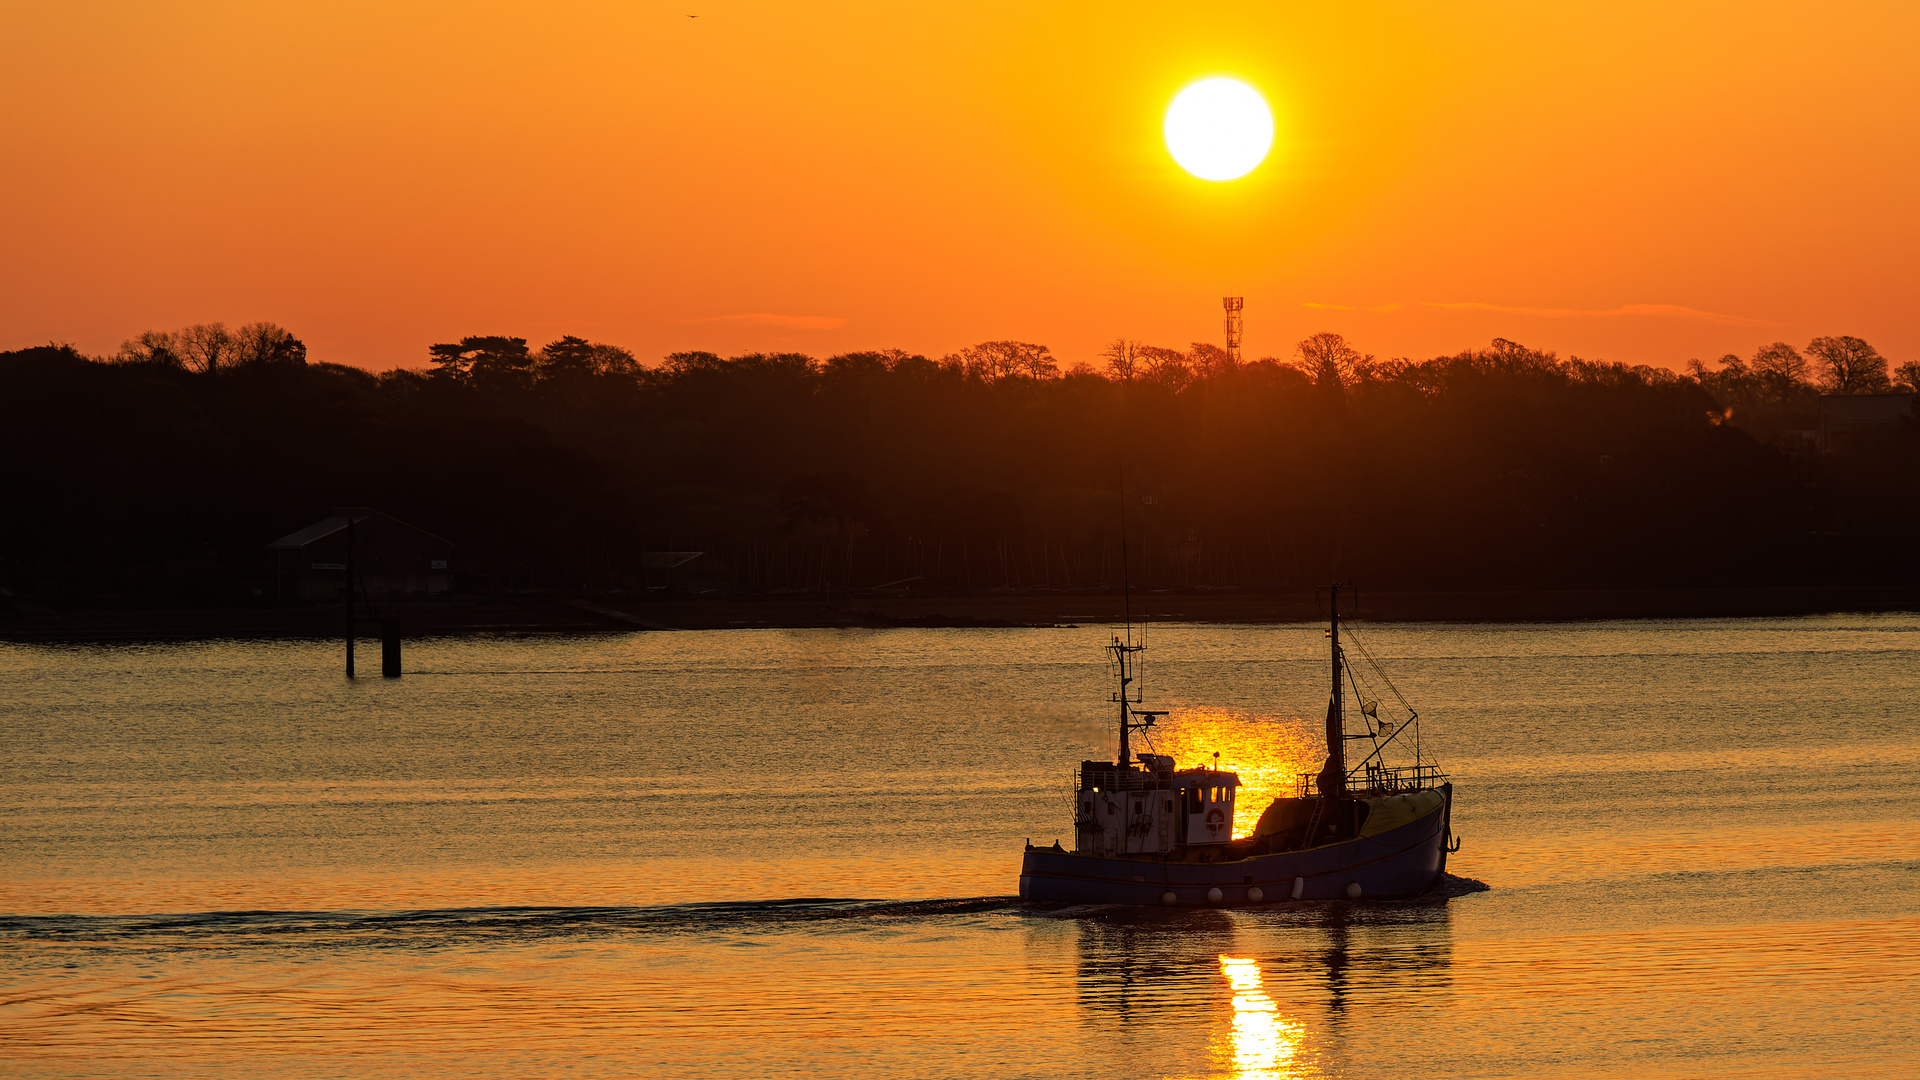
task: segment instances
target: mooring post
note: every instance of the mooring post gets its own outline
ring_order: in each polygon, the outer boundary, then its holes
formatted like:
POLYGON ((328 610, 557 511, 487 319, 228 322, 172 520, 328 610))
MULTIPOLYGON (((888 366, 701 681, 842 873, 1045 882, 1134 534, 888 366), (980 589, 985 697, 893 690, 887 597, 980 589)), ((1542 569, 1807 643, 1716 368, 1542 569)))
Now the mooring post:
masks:
POLYGON ((390 619, 382 622, 382 640, 383 676, 387 678, 400 678, 402 673, 402 661, 400 621, 390 619))
POLYGON ((355 658, 354 583, 355 577, 354 526, 352 513, 350 508, 347 514, 347 553, 345 566, 346 582, 345 598, 346 616, 345 622, 346 666, 345 671, 347 679, 355 678, 355 658))

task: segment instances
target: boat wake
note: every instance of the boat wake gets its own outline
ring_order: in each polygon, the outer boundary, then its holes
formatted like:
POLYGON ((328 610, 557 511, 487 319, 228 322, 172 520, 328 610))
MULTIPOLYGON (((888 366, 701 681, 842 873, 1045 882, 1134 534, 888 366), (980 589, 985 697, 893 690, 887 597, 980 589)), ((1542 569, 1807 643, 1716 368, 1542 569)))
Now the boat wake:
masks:
POLYGON ((686 933, 762 928, 788 928, 807 923, 910 921, 1021 910, 1017 898, 1006 896, 895 901, 819 897, 654 906, 530 907, 490 907, 400 911, 244 911, 96 916, 88 915, 0 915, 0 942, 45 942, 176 945, 216 938, 228 943, 285 944, 306 937, 379 946, 403 944, 432 946, 440 941, 592 936, 597 934, 686 933))
MULTIPOLYGON (((792 929, 808 924, 853 926, 990 915, 1037 916, 1053 919, 1100 916, 1121 905, 1024 905, 1012 896, 899 900, 820 897, 647 906, 547 907, 494 907, 399 911, 244 911, 96 916, 82 915, 0 915, 0 942, 57 942, 108 947, 132 945, 180 946, 217 939, 226 944, 282 945, 318 938, 377 947, 405 944, 424 947, 485 938, 514 939, 644 933, 685 934, 761 929, 792 929)), ((1283 902, 1249 910, 1302 910, 1344 905, 1359 909, 1422 906, 1490 889, 1486 883, 1449 874, 1431 891, 1419 897, 1397 900, 1283 902)))

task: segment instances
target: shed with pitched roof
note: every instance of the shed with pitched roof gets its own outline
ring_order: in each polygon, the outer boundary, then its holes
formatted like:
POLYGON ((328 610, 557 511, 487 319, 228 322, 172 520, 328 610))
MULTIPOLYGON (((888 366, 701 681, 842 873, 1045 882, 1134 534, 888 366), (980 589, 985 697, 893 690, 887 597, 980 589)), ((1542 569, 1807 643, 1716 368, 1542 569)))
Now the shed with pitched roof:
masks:
POLYGON ((357 594, 372 597, 439 595, 452 591, 452 544, 441 537, 368 507, 338 508, 329 516, 265 545, 274 554, 276 590, 280 595, 316 601, 343 599, 347 594, 347 567, 352 562, 357 594), (349 554, 350 523, 352 550, 349 554))

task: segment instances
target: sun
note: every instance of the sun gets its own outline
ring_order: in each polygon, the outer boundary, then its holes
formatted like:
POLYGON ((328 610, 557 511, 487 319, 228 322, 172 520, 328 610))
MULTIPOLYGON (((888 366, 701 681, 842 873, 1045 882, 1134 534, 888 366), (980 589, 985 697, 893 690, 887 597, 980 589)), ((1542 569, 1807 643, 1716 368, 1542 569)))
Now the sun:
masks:
POLYGON ((1179 165, 1194 176, 1211 181, 1230 181, 1246 175, 1263 161, 1271 148, 1274 131, 1273 115, 1261 95, 1246 83, 1218 76, 1195 82, 1176 94, 1165 115, 1164 136, 1169 153, 1179 165))

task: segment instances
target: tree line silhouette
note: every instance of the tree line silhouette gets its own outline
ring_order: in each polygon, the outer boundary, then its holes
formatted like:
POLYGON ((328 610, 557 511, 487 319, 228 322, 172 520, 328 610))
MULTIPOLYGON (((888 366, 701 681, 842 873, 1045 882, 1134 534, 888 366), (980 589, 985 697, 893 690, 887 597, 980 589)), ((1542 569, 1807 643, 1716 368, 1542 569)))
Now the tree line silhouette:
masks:
POLYGON ((0 527, 0 584, 14 594, 99 603, 232 600, 258 588, 262 545, 343 505, 372 505, 454 541, 466 587, 587 593, 656 588, 731 593, 1113 589, 1122 580, 1122 520, 1131 581, 1146 589, 1278 588, 1349 577, 1375 588, 1440 589, 1913 583, 1920 526, 1920 426, 1912 422, 1821 454, 1805 436, 1819 421, 1819 393, 1913 392, 1920 364, 1890 364, 1858 337, 1817 337, 1803 350, 1781 343, 1682 372, 1566 358, 1507 341, 1434 359, 1374 359, 1334 333, 1313 334, 1288 357, 1243 362, 1205 342, 1181 350, 1116 339, 1094 365, 1063 366, 1043 345, 993 340, 938 359, 896 350, 835 355, 676 353, 649 367, 622 348, 568 336, 535 348, 518 336, 475 336, 429 347, 430 368, 373 372, 310 360, 293 333, 259 322, 232 332, 218 324, 141 335, 107 358, 55 344, 0 353, 0 477, 8 506, 0 527), (667 577, 644 556, 665 550, 705 553, 667 577))

